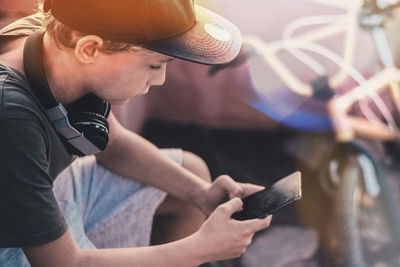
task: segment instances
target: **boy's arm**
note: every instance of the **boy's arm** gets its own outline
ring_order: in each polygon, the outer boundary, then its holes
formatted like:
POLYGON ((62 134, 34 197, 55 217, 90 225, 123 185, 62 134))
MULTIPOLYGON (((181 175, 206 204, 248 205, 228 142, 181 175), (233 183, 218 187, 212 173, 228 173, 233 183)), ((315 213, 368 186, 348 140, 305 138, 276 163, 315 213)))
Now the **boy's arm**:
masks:
POLYGON ((219 206, 197 232, 183 239, 173 242, 157 246, 142 247, 134 248, 82 250, 78 248, 72 236, 69 231, 56 240, 43 245, 23 248, 24 252, 32 266, 46 266, 51 267, 55 266, 60 267, 66 266, 71 267, 83 266, 87 267, 94 266, 98 267, 105 266, 123 266, 158 267, 197 266, 205 262, 231 258, 240 256, 251 242, 254 232, 268 227, 271 218, 250 220, 246 221, 237 221, 230 218, 232 214, 242 208, 242 202, 239 198, 235 198, 219 206))
POLYGON ((196 266, 202 262, 195 252, 187 249, 192 246, 192 241, 188 238, 166 245, 150 247, 111 249, 104 249, 82 250, 78 248, 70 232, 68 231, 62 236, 56 240, 47 244, 28 248, 24 248, 24 252, 32 266, 59 266, 61 267, 66 266, 70 267, 81 266, 89 267, 94 266, 98 267, 105 266, 196 266))
POLYGON ((212 184, 206 182, 194 174, 185 169, 160 152, 158 148, 140 136, 126 129, 119 124, 115 117, 111 114, 109 118, 110 130, 110 139, 106 149, 101 153, 97 155, 98 161, 106 167, 118 174, 161 189, 176 197, 187 201, 195 205, 208 215, 221 203, 229 196, 229 198, 238 197, 242 197, 264 188, 253 185, 237 183, 232 180, 229 176, 224 175, 220 177, 212 184))

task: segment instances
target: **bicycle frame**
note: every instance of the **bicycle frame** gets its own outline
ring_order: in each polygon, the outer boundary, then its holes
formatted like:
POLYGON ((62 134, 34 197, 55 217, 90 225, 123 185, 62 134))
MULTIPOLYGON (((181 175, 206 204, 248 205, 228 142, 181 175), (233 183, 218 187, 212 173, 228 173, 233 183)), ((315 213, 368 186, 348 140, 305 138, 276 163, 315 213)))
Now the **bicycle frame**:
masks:
MULTIPOLYGON (((361 84, 353 88, 346 93, 339 94, 332 98, 327 105, 329 114, 335 130, 337 140, 344 142, 353 140, 357 134, 358 135, 381 140, 393 140, 399 137, 400 133, 395 125, 393 118, 383 102, 377 94, 386 88, 390 87, 392 97, 396 105, 397 111, 400 111, 400 91, 399 87, 400 77, 400 71, 394 66, 393 61, 388 60, 388 54, 391 55, 390 50, 387 52, 387 43, 382 28, 374 27, 373 32, 378 48, 378 53, 382 62, 384 63, 384 68, 379 72, 375 74, 368 79, 357 81, 361 84), (384 123, 376 118, 368 119, 351 115, 349 113, 350 108, 356 103, 365 99, 370 96, 375 102, 387 121, 388 125, 384 123)), ((296 93, 305 96, 312 96, 313 91, 310 85, 299 80, 294 73, 279 60, 278 53, 284 49, 288 50, 300 48, 310 50, 316 52, 317 45, 314 42, 339 34, 345 34, 346 39, 343 50, 343 57, 335 62, 342 67, 329 79, 329 84, 334 90, 346 80, 351 72, 357 72, 351 65, 354 57, 356 34, 359 24, 358 11, 359 5, 342 4, 327 0, 309 0, 342 8, 353 18, 347 23, 337 23, 324 26, 302 34, 296 37, 282 42, 266 43, 254 36, 249 36, 244 39, 244 43, 254 48, 277 74, 287 87, 296 93)), ((328 52, 332 52, 324 48, 328 52)))

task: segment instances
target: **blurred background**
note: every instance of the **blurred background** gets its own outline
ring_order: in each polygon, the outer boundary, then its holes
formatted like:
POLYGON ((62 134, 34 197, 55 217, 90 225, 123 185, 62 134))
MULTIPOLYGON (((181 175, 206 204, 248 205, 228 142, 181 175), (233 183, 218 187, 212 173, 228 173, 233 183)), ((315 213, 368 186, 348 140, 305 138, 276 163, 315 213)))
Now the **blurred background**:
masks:
MULTIPOLYGON (((179 147, 200 155, 207 163, 214 179, 221 174, 229 174, 236 180, 261 184, 267 186, 296 170, 301 170, 303 178, 303 199, 275 214, 270 228, 257 234, 247 252, 238 259, 206 264, 210 266, 390 266, 400 266, 400 237, 398 215, 400 211, 400 186, 398 132, 399 112, 395 86, 387 81, 384 89, 351 105, 346 112, 367 121, 378 121, 392 126, 390 138, 379 138, 365 134, 374 124, 352 139, 340 140, 329 107, 331 100, 349 93, 388 66, 396 70, 398 65, 400 13, 397 1, 321 0, 251 0, 247 1, 231 0, 197 0, 197 4, 205 6, 229 19, 237 25, 245 38, 243 49, 237 60, 228 65, 210 67, 177 60, 168 64, 166 82, 162 87, 153 87, 146 96, 133 99, 123 106, 114 106, 113 110, 123 125, 148 139, 159 147, 179 147), (302 49, 313 60, 305 61, 290 52, 281 41, 300 36, 312 36, 318 28, 329 31, 328 25, 341 25, 342 29, 310 43, 307 48, 323 47, 322 54, 302 49), (382 62, 373 32, 375 28, 383 29, 393 62, 389 65, 382 62), (250 36, 256 37, 275 52, 266 57, 275 58, 285 67, 286 75, 280 75, 276 64, 263 58, 262 52, 248 42, 250 36), (294 90, 287 81, 291 75, 311 91, 304 93, 294 90), (344 69, 348 69, 338 83, 333 83, 331 78, 344 69), (360 20, 364 15, 374 25, 366 27, 360 20), (356 172, 345 172, 352 167, 356 172)), ((0 27, 35 12, 36 0, 0 0, 0 27)))

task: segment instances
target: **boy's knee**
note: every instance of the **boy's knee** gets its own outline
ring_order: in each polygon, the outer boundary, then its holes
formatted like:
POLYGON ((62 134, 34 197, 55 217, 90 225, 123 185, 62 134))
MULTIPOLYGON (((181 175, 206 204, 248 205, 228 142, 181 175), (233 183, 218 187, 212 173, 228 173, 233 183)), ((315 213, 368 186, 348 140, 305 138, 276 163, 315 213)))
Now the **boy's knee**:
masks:
POLYGON ((210 172, 207 165, 203 159, 197 155, 191 152, 187 151, 183 151, 183 157, 182 166, 186 169, 192 172, 206 181, 211 182, 211 177, 210 172))

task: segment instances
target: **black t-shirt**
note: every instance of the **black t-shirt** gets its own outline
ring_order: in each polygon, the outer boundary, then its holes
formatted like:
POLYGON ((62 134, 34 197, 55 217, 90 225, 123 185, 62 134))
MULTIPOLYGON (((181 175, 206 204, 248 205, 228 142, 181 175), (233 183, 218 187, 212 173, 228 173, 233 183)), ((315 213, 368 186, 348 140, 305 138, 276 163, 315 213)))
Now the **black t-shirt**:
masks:
POLYGON ((4 65, 0 64, 0 247, 23 247, 43 244, 55 240, 65 233, 67 226, 53 193, 52 188, 55 177, 72 162, 72 156, 68 153, 45 114, 43 107, 32 91, 25 77, 18 71, 4 65))

